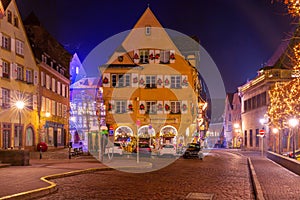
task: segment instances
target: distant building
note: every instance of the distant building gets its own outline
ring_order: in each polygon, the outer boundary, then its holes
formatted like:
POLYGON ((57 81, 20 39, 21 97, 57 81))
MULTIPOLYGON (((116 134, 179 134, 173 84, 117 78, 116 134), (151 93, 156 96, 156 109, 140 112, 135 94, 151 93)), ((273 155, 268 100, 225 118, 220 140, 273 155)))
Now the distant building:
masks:
POLYGON ((66 51, 60 43, 50 35, 40 23, 37 17, 32 12, 24 22, 26 30, 35 58, 37 65, 39 68, 39 86, 37 90, 38 94, 38 106, 37 104, 38 113, 39 129, 40 140, 47 143, 50 148, 57 147, 65 147, 68 143, 70 138, 69 131, 69 112, 70 108, 69 99, 70 77, 69 68, 72 55, 66 51))
POLYGON ((223 128, 224 130, 224 136, 226 139, 226 147, 231 148, 240 148, 241 146, 242 139, 241 126, 241 102, 238 93, 228 93, 226 97, 225 103, 224 120, 223 128))
POLYGON ((26 36, 26 34, 15 0, 0 0, 0 85, 0 149, 15 149, 17 148, 33 150, 39 141, 38 101, 39 93, 38 94, 39 74, 39 70, 36 64, 34 55, 33 55, 30 44, 26 36), (17 101, 25 103, 24 108, 17 109, 17 101))
POLYGON ((70 108, 71 106, 70 115, 70 133, 72 137, 71 141, 75 144, 82 142, 86 148, 87 147, 88 133, 94 134, 99 132, 99 119, 97 113, 96 114, 97 106, 96 98, 99 89, 100 79, 99 77, 90 77, 88 78, 83 78, 79 80, 70 86, 70 108))
POLYGON ((70 75, 71 85, 80 80, 81 80, 81 79, 86 77, 86 73, 78 56, 77 53, 74 53, 70 65, 70 75))
MULTIPOLYGON (((102 74, 102 81, 104 102, 107 109, 106 118, 106 123, 108 127, 114 131, 114 136, 111 140, 128 143, 138 136, 139 140, 150 143, 151 145, 158 146, 164 143, 171 143, 180 146, 192 141, 196 142, 205 136, 207 125, 205 122, 207 104, 200 96, 201 90, 201 86, 198 75, 198 71, 194 65, 196 61, 188 62, 187 56, 183 56, 167 33, 163 28, 150 9, 148 7, 144 13, 118 49, 114 53, 106 65, 99 67, 102 74)), ((192 56, 193 61, 196 56, 192 56)))

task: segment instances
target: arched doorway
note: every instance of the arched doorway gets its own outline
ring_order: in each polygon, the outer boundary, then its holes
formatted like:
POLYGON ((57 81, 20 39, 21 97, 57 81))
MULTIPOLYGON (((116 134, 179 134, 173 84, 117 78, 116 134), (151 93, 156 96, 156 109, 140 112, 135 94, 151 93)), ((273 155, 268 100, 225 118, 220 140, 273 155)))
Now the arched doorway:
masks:
POLYGON ((115 130, 114 141, 115 142, 121 143, 122 146, 125 151, 132 152, 134 147, 134 139, 133 132, 131 128, 127 126, 120 126, 115 130))
POLYGON ((160 131, 160 142, 161 146, 163 144, 175 144, 177 143, 176 138, 178 134, 177 129, 173 126, 169 125, 165 125, 167 126, 162 127, 160 131))
POLYGON ((150 147, 151 146, 155 145, 155 138, 156 132, 154 128, 150 125, 145 125, 141 127, 138 130, 139 143, 140 142, 144 142, 149 143, 150 147))

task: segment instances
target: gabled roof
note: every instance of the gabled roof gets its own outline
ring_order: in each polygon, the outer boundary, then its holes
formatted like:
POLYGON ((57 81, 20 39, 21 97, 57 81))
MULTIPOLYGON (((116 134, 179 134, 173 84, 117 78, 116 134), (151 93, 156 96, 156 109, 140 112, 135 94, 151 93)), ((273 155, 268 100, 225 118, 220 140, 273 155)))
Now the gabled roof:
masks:
POLYGON ((162 28, 162 26, 157 19, 149 7, 148 7, 143 14, 139 19, 133 28, 135 29, 136 28, 144 28, 145 26, 158 27, 162 28))
POLYGON ((76 82, 70 86, 70 89, 93 89, 98 88, 100 79, 100 77, 89 77, 87 78, 83 78, 76 82))
POLYGON ((36 59, 41 60, 41 56, 44 51, 47 54, 58 63, 62 65, 62 66, 66 68, 66 72, 64 76, 69 77, 69 67, 72 56, 50 33, 42 26, 36 15, 32 12, 31 12, 28 17, 24 20, 24 24, 28 38, 33 50, 36 59))
POLYGON ((153 48, 158 49, 170 49, 175 50, 176 55, 182 55, 166 31, 159 22, 149 7, 148 7, 142 15, 134 26, 134 27, 125 38, 122 43, 116 50, 106 64, 110 64, 117 60, 118 56, 126 53, 131 52, 136 49, 144 49, 148 48, 149 49, 153 48), (145 33, 145 27, 151 27, 151 35, 147 36, 145 33))

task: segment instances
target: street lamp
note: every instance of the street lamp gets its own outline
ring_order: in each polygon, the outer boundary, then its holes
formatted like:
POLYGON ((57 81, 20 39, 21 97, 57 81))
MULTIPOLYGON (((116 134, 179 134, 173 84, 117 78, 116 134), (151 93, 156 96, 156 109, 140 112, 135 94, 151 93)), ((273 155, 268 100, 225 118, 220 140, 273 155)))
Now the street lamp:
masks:
POLYGON ((294 128, 299 124, 299 120, 295 118, 290 118, 288 122, 291 128, 292 128, 291 131, 292 129, 293 143, 293 158, 295 158, 295 133, 294 128))
POLYGON ((20 100, 18 100, 15 104, 16 108, 17 106, 19 116, 19 120, 18 133, 18 138, 19 142, 18 149, 21 149, 21 136, 20 138, 21 134, 21 113, 25 106, 25 102, 20 100))

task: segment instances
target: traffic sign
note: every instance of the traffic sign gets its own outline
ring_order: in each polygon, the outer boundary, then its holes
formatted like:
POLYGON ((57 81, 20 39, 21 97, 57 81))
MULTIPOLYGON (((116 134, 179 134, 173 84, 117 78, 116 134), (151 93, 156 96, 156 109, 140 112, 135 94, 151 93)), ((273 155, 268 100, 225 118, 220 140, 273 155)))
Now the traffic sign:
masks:
POLYGON ((262 130, 259 130, 259 135, 263 136, 265 134, 265 130, 264 129, 260 129, 262 130))

